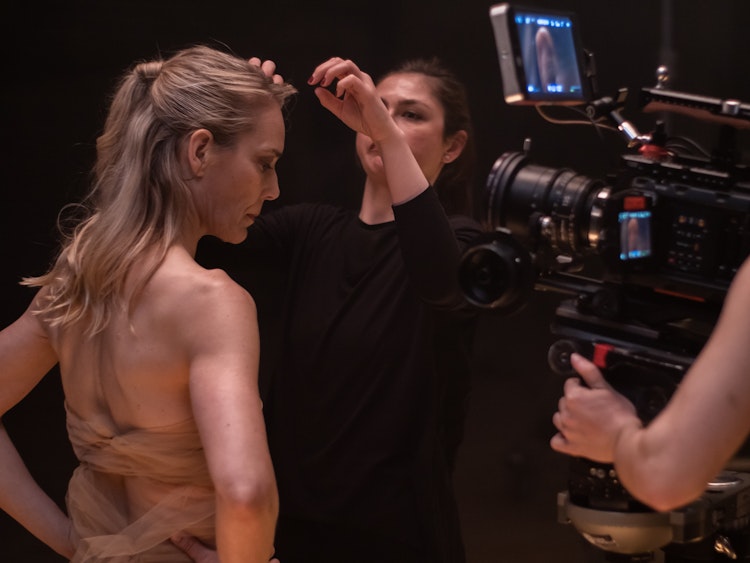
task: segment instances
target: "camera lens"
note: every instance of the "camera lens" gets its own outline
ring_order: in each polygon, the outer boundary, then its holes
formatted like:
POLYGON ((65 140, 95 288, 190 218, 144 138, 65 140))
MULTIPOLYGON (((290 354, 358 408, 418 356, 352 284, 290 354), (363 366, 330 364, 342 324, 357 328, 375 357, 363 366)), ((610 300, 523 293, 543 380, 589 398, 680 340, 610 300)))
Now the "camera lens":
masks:
POLYGON ((466 299, 474 305, 484 308, 489 308, 508 314, 520 308, 525 304, 532 289, 535 275, 528 252, 506 231, 499 230, 481 237, 464 254, 459 269, 459 282, 466 299))
POLYGON ((602 181, 589 178, 566 168, 557 169, 528 163, 527 154, 518 152, 506 152, 497 159, 487 179, 486 206, 488 223, 495 227, 504 227, 520 239, 533 243, 541 239, 554 251, 575 256, 583 253, 596 245, 601 227, 602 208, 610 192, 602 181))

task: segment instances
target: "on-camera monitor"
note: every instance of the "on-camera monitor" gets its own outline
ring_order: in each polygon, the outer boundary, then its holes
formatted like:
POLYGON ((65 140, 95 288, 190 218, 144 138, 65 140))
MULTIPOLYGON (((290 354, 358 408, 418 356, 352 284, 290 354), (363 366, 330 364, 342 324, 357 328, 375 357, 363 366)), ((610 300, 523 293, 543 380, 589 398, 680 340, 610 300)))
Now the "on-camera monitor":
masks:
POLYGON ((584 78, 584 60, 574 13, 518 7, 505 3, 493 6, 490 11, 500 63, 505 99, 510 104, 565 103, 583 103, 589 99, 589 87, 584 78))
POLYGON ((651 255, 651 210, 639 210, 637 211, 621 211, 618 215, 618 220, 620 227, 620 260, 625 261, 646 258, 651 255))

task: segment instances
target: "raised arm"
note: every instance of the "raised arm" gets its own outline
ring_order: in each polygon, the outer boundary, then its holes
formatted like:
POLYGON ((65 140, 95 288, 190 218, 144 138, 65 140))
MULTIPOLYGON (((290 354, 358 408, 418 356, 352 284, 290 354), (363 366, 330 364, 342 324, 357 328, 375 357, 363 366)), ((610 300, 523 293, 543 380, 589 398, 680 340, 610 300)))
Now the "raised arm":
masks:
POLYGON ((411 200, 425 190, 429 184, 410 148, 402 131, 392 119, 385 105, 378 95, 371 77, 360 69, 353 61, 333 58, 316 67, 308 81, 309 85, 319 85, 314 91, 320 103, 354 131, 368 135, 376 145, 382 157, 392 201, 395 205, 411 200), (335 95, 326 88, 335 83, 335 95))
POLYGON ((430 181, 437 179, 443 167, 458 158, 466 145, 468 134, 465 130, 446 132, 444 102, 433 93, 438 89, 428 76, 418 72, 392 73, 376 87, 370 77, 351 61, 333 57, 317 67, 308 82, 317 86, 315 92, 321 103, 344 123, 359 134, 369 148, 366 155, 360 154, 368 179, 360 217, 383 219, 389 216, 378 203, 377 189, 388 189, 390 199, 388 210, 395 220, 404 263, 414 287, 424 302, 439 308, 454 309, 467 306, 461 293, 457 275, 461 252, 459 241, 463 243, 480 233, 479 225, 474 225, 469 229, 453 229, 435 191, 430 186, 430 181), (371 154, 378 155, 383 167, 365 164, 371 154), (335 83, 335 95, 326 88, 335 83), (372 193, 366 190, 374 186, 372 193))
MULTIPOLYGON (((37 484, 29 472, 4 427, 0 425, 0 507, 35 536, 61 555, 71 558, 74 550, 69 535, 71 527, 70 521, 60 508, 37 484)), ((57 362, 56 356, 37 318, 28 309, 18 320, 0 332, 0 417, 18 403, 49 371, 57 362)))
POLYGON ((220 560, 224 563, 268 562, 273 554, 273 540, 278 509, 278 500, 274 474, 267 443, 258 384, 259 339, 254 302, 247 292, 234 283, 221 271, 212 271, 212 279, 183 313, 191 319, 186 326, 190 366, 190 392, 195 417, 201 436, 217 497, 217 547, 220 560))

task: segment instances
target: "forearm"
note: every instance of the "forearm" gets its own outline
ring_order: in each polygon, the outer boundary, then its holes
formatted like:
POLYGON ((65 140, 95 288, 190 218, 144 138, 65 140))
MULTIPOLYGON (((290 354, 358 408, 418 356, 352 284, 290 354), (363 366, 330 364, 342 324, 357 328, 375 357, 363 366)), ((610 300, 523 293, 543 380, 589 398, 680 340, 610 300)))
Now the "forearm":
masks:
POLYGON ((58 506, 36 483, 26 467, 2 424, 0 424, 0 482, 0 507, 31 533, 59 554, 69 558, 72 557, 74 549, 69 536, 71 526, 69 519, 58 506))
POLYGON ((217 533, 217 549, 222 563, 267 563, 274 554, 274 538, 278 512, 278 498, 274 489, 258 496, 255 500, 248 502, 238 502, 217 496, 217 515, 216 519, 217 533))
POLYGON ((686 438, 682 436, 674 435, 663 441, 659 435, 659 428, 648 427, 644 428, 639 425, 629 425, 621 431, 615 446, 614 465, 623 486, 636 498, 655 509, 661 511, 668 511, 683 506, 699 497, 705 490, 708 479, 705 475, 699 457, 687 443, 681 444, 686 438), (680 449, 685 449, 691 453, 687 457, 680 454, 680 449))
MULTIPOLYGON (((615 453, 615 465, 625 487, 645 503, 659 510, 671 510, 694 501, 704 493, 708 483, 721 471, 747 435, 748 422, 748 391, 733 382, 746 380, 746 360, 737 353, 727 355, 725 347, 718 351, 709 343, 683 380, 667 405, 647 427, 639 430, 631 429, 618 437, 615 453)), ((721 340, 714 340, 725 344, 727 339, 724 334, 720 334, 721 340)))
POLYGON ((376 142, 382 157, 387 182, 391 197, 391 201, 396 205, 409 201, 427 189, 429 183, 412 152, 402 131, 394 123, 392 132, 388 137, 376 142))

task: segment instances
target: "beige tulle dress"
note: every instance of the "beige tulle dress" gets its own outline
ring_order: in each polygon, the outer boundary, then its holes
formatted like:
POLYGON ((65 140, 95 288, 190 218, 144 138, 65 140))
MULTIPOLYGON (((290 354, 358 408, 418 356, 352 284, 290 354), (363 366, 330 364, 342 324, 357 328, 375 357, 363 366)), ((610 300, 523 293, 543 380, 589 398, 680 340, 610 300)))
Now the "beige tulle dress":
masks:
POLYGON ((111 563, 181 563, 192 561, 167 540, 176 532, 185 530, 212 545, 215 537, 214 517, 215 509, 214 493, 197 429, 193 420, 163 427, 117 432, 114 423, 103 416, 93 420, 83 420, 66 405, 68 432, 75 452, 80 462, 70 481, 66 501, 75 532, 80 539, 72 563, 106 562, 111 563), (148 481, 164 492, 153 506, 134 509, 128 497, 129 480, 148 481))

